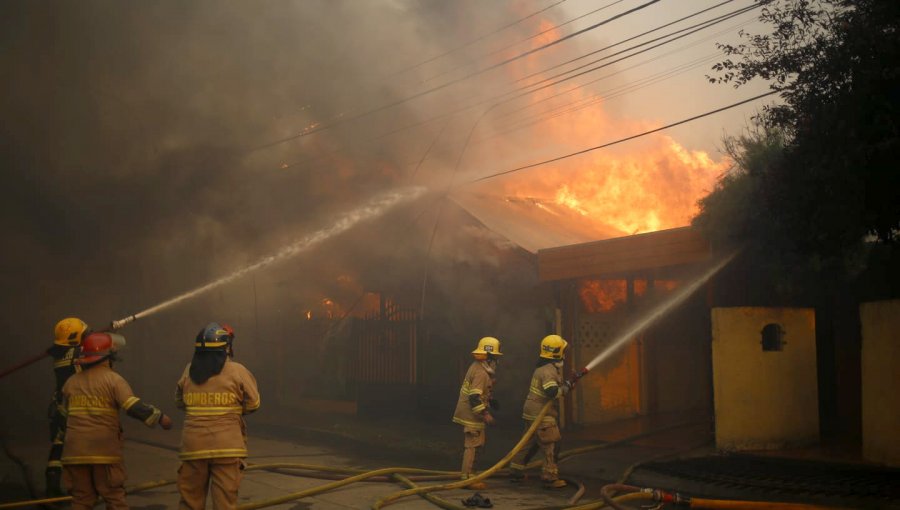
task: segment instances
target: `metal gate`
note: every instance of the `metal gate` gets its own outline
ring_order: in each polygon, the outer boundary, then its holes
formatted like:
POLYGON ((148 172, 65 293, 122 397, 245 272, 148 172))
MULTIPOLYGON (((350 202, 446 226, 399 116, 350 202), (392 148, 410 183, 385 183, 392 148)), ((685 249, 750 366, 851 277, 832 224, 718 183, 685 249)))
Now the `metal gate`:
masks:
POLYGON ((382 302, 380 309, 354 321, 351 345, 356 345, 356 356, 350 360, 348 374, 350 380, 360 386, 373 383, 384 384, 416 385, 417 380, 417 346, 418 316, 416 310, 411 308, 403 308, 391 302, 382 302))
MULTIPOLYGON (((599 365, 580 384, 576 412, 576 421, 583 423, 602 423, 634 416, 641 412, 641 347, 639 341, 630 342, 599 365)), ((585 364, 607 348, 623 328, 624 320, 621 314, 610 313, 583 314, 578 318, 576 363, 585 364)))

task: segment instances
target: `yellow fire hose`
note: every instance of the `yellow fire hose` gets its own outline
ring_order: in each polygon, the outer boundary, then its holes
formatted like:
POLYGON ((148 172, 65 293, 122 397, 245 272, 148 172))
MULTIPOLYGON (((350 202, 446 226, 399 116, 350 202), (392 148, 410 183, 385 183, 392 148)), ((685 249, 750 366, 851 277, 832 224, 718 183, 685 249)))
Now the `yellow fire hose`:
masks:
MULTIPOLYGON (((461 506, 455 505, 443 499, 431 494, 423 493, 420 496, 439 507, 443 508, 446 510, 466 510, 466 508, 461 506)), ((399 474, 394 474, 393 477, 408 487, 414 489, 418 487, 417 485, 413 483, 410 479, 399 474)))
MULTIPOLYGON (((62 496, 56 497, 7 503, 0 504, 0 509, 4 509, 21 508, 31 506, 37 506, 58 503, 71 502, 72 496, 62 496)), ((127 489, 126 493, 133 493, 147 490, 167 485, 174 484, 175 480, 159 480, 157 481, 146 482, 127 489)))
MULTIPOLYGON (((549 407, 549 402, 512 450, 495 465, 471 478, 441 485, 417 486, 414 481, 438 480, 459 477, 459 472, 397 467, 365 471, 356 469, 301 463, 278 463, 252 464, 244 471, 258 471, 301 470, 300 476, 323 477, 321 473, 354 474, 349 477, 294 493, 240 506, 238 510, 248 510, 262 508, 330 491, 360 481, 389 481, 393 479, 406 485, 409 489, 391 494, 376 501, 372 508, 376 509, 406 496, 418 495, 446 510, 461 510, 465 509, 428 493, 436 491, 460 488, 489 477, 501 469, 528 443, 549 407), (408 478, 402 474, 416 475, 408 478)), ((686 497, 657 490, 645 489, 617 484, 603 487, 604 501, 597 501, 575 506, 570 502, 565 510, 593 510, 608 506, 621 510, 620 503, 642 500, 667 501, 695 508, 737 510, 835 510, 835 507, 808 504, 754 501, 721 500, 686 497), (610 492, 629 492, 613 497, 610 492)), ((682 423, 607 443, 569 450, 560 455, 561 459, 623 444, 654 434, 690 424, 682 423)), ((65 502, 70 501, 71 496, 65 496, 0 504, 0 510, 65 502)), ((157 480, 136 485, 125 490, 129 494, 173 484, 176 480, 157 480)), ((539 467, 543 461, 536 461, 528 464, 528 468, 539 467)))
POLYGON ((525 433, 509 453, 493 466, 473 477, 448 484, 423 486, 394 493, 379 499, 373 504, 372 509, 377 510, 388 504, 404 497, 430 492, 462 488, 487 478, 505 466, 520 450, 526 446, 544 417, 550 408, 554 401, 550 400, 545 404, 525 433))
MULTIPOLYGON (((610 442, 571 449, 560 453, 558 460, 560 462, 571 457, 626 444, 671 430, 697 424, 699 422, 680 422, 675 424, 630 436, 625 438, 610 442)), ((531 469, 539 467, 543 464, 543 460, 535 460, 526 465, 526 469, 531 469)))
MULTIPOLYGON (((247 467, 244 471, 255 471, 285 469, 296 469, 314 472, 349 473, 366 473, 362 471, 350 468, 342 468, 320 465, 300 463, 270 463, 268 464, 254 464, 247 467)), ((70 495, 50 498, 38 499, 0 504, 1 510, 68 502, 72 499, 70 495)), ((415 468, 405 468, 407 473, 424 475, 423 478, 438 479, 451 479, 459 476, 459 472, 430 470, 415 468)), ((175 484, 177 480, 158 480, 143 483, 127 488, 126 493, 130 494, 165 486, 175 484)))

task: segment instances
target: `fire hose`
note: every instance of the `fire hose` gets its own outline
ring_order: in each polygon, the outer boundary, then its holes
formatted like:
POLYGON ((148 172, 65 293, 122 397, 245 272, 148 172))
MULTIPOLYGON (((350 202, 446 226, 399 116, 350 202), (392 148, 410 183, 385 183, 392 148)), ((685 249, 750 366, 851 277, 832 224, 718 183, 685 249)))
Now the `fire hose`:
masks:
MULTIPOLYGON (((490 469, 473 478, 444 485, 416 486, 414 482, 440 480, 459 477, 459 473, 454 471, 439 471, 415 468, 386 468, 365 472, 356 469, 300 463, 277 463, 251 464, 245 471, 266 471, 325 479, 341 474, 353 474, 348 478, 342 478, 334 482, 280 497, 243 505, 239 509, 246 510, 266 507, 330 491, 358 481, 379 482, 389 482, 393 479, 406 485, 410 489, 384 497, 375 505, 383 505, 408 495, 418 495, 446 510, 459 510, 463 509, 428 492, 457 488, 484 479, 495 473, 523 447, 534 432, 532 426, 508 455, 490 469)), ((566 506, 553 508, 557 510, 594 510, 608 505, 616 509, 625 508, 619 504, 638 500, 674 503, 693 508, 714 508, 752 510, 835 510, 831 507, 789 503, 720 500, 692 498, 680 494, 651 489, 643 489, 627 485, 614 485, 605 486, 601 494, 606 499, 574 506, 574 496, 566 506), (610 492, 627 492, 615 497, 610 492)), ((690 424, 681 423, 607 443, 567 451, 560 454, 561 459, 623 444, 690 424)), ((71 501, 70 496, 0 504, 0 509, 7 509, 71 501)), ((161 480, 143 483, 127 489, 126 493, 134 493, 173 484, 176 480, 161 480)), ((540 466, 540 460, 528 464, 528 468, 540 466)), ((545 414, 547 406, 539 416, 545 414)))
POLYGON ((760 510, 835 510, 835 507, 809 504, 766 501, 727 500, 715 499, 694 498, 679 493, 621 484, 610 484, 603 487, 601 491, 603 503, 579 506, 576 510, 589 510, 607 505, 616 510, 629 510, 620 505, 621 501, 613 497, 611 493, 620 492, 634 495, 634 499, 646 500, 664 504, 673 504, 678 507, 705 509, 760 510))
MULTIPOLYGON (((270 463, 266 464, 253 464, 246 467, 244 471, 256 471, 305 470, 304 476, 320 478, 324 475, 312 473, 317 472, 323 473, 360 474, 372 473, 349 468, 340 468, 329 466, 299 463, 270 463)), ((402 477, 410 483, 414 480, 418 481, 439 480, 459 477, 459 472, 439 471, 415 468, 398 468, 409 474, 417 474, 422 476, 415 476, 408 478, 402 477)), ((0 504, 0 510, 57 503, 71 502, 72 496, 61 496, 50 498, 38 499, 0 504)), ((175 484, 177 480, 158 480, 142 483, 126 489, 126 494, 131 494, 165 486, 175 484)), ((389 478, 383 478, 375 481, 389 482, 389 478)), ((369 482, 372 477, 365 477, 369 482)))
MULTIPOLYGON (((329 483, 289 494, 239 506, 239 510, 254 510, 324 493, 354 483, 385 475, 390 476, 410 474, 446 475, 450 474, 456 476, 455 472, 438 472, 418 468, 388 467, 361 473, 329 483)), ((489 477, 508 463, 529 441, 552 404, 551 400, 542 409, 532 424, 513 449, 495 465, 473 477, 447 484, 416 487, 390 495, 377 501, 373 508, 379 508, 390 502, 407 496, 463 487, 489 477)), ((27 506, 70 501, 71 496, 56 498, 51 498, 0 504, 0 509, 19 508, 27 506)), ((312 465, 304 464, 274 463, 248 466, 247 470, 296 468, 309 469, 312 465)), ((128 489, 129 493, 175 483, 170 480, 150 483, 128 489)), ((327 468, 323 471, 340 471, 340 468, 327 468)))
MULTIPOLYGON (((27 367, 49 356, 49 352, 45 350, 0 371, 0 380, 11 374, 19 370, 27 367)), ((114 332, 120 329, 126 325, 132 322, 137 318, 135 315, 131 315, 122 319, 112 321, 109 326, 100 331, 114 332)))

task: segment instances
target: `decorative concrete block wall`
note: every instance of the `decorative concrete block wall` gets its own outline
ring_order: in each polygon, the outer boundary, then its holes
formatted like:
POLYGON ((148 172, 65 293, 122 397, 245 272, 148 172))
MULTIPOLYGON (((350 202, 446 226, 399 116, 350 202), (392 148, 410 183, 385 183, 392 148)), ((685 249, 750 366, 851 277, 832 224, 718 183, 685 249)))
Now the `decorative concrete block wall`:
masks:
POLYGON ((735 307, 731 308, 713 308, 712 313, 712 348, 716 443, 718 448, 726 450, 764 450, 818 443, 819 433, 815 326, 814 309, 785 308, 735 307))

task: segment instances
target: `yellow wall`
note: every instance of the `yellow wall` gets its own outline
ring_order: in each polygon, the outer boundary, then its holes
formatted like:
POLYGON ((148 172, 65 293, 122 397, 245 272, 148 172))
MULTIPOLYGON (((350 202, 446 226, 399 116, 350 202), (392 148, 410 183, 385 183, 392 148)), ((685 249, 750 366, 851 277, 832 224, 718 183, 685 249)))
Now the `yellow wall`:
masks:
POLYGON ((772 449, 818 442, 819 431, 815 331, 814 309, 736 307, 732 308, 716 308, 712 310, 712 349, 716 442, 718 448, 729 450, 772 449), (778 352, 762 351, 761 330, 769 323, 780 324, 784 331, 784 349, 778 352))
POLYGON ((863 454, 866 459, 894 466, 900 466, 900 370, 896 367, 900 361, 900 300, 865 303, 860 306, 860 316, 862 328, 862 354, 861 361, 862 383, 862 430, 863 454))

